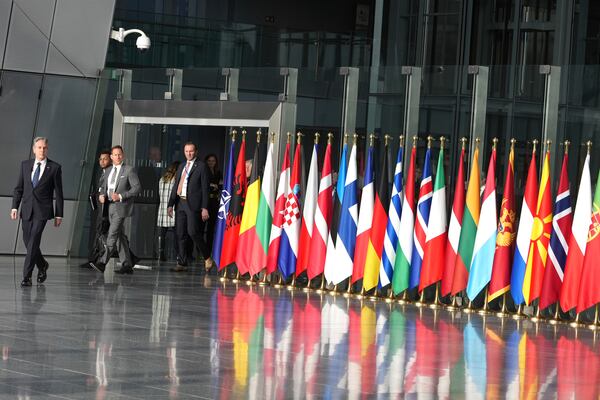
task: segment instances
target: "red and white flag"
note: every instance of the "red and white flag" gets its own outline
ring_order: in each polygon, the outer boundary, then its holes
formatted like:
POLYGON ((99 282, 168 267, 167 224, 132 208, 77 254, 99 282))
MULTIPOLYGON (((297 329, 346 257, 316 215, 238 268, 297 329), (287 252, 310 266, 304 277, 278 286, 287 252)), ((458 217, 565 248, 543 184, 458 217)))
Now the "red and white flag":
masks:
POLYGON ((331 143, 327 143, 319 187, 318 195, 313 227, 313 232, 310 245, 311 262, 307 268, 307 273, 308 279, 312 279, 324 272, 325 261, 327 250, 327 244, 332 217, 333 203, 333 193, 331 169, 331 143))
POLYGON ((315 213, 317 206, 318 184, 318 144, 314 143, 306 188, 306 192, 303 211, 299 242, 298 257, 296 265, 296 276, 299 276, 302 272, 306 271, 310 260, 311 260, 310 249, 313 234, 315 213))
POLYGON ((581 276, 583 267, 584 257, 587 245, 588 233, 591 221, 592 205, 591 178, 589 166, 590 160, 590 155, 588 154, 585 160, 582 172, 572 226, 572 233, 569 243, 569 249, 565 269, 563 284, 561 288, 560 299, 560 307, 566 313, 577 305, 581 276))

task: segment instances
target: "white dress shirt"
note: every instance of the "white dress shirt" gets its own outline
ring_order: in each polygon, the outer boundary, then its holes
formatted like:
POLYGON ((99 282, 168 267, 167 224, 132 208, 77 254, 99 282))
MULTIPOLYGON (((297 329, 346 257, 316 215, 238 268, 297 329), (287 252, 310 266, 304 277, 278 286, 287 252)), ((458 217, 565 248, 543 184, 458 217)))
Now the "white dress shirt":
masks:
POLYGON ((183 197, 187 197, 187 188, 189 175, 191 171, 191 169, 196 159, 195 157, 194 159, 186 162, 186 167, 185 165, 182 174, 181 179, 185 179, 183 184, 182 189, 180 196, 183 197))
MULTIPOLYGON (((118 179, 121 166, 122 168, 122 163, 118 165, 113 165, 111 172, 108 177, 107 189, 107 193, 111 194, 115 192, 117 184, 118 184, 118 179), (114 178, 113 177, 114 174, 114 178)), ((122 197, 119 193, 119 199, 122 200, 122 197)), ((109 194, 109 201, 113 201, 112 200, 109 194)))
POLYGON ((33 177, 35 173, 36 168, 38 163, 41 163, 40 168, 40 173, 38 183, 40 179, 41 180, 43 174, 46 167, 47 162, 47 158, 44 159, 40 161, 36 159, 35 158, 31 174, 31 181, 33 181, 33 177))

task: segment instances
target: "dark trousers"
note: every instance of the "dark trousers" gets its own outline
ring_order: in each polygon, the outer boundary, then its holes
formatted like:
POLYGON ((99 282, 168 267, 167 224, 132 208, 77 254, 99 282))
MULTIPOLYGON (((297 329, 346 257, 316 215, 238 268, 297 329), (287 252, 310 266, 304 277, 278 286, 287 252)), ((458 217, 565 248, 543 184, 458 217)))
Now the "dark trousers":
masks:
POLYGON ((33 218, 29 220, 22 220, 23 241, 27 250, 27 254, 24 261, 23 276, 25 278, 31 278, 35 264, 39 268, 44 266, 46 262, 40 250, 40 245, 43 231, 48 220, 42 220, 33 218))
POLYGON ((189 239, 193 240, 194 245, 201 253, 205 259, 210 258, 210 253, 203 237, 204 223, 201 218, 200 212, 194 212, 191 210, 187 201, 180 199, 176 211, 176 230, 179 246, 179 254, 182 264, 186 266, 191 257, 187 244, 189 239))

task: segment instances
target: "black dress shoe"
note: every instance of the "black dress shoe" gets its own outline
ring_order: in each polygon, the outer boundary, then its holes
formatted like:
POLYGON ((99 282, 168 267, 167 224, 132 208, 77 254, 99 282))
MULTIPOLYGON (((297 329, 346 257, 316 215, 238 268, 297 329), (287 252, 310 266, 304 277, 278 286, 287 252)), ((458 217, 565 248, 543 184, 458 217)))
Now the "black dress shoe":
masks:
POLYGON ((101 273, 104 273, 105 269, 105 264, 104 264, 100 262, 92 263, 94 262, 89 262, 89 266, 95 270, 101 273))
POLYGON ((47 277, 47 271, 49 266, 48 262, 45 262, 44 266, 42 268, 38 267, 38 271, 37 280, 38 283, 42 283, 46 281, 47 277))
POLYGON ((32 283, 31 278, 27 278, 29 277, 25 278, 21 281, 21 287, 31 287, 32 285, 32 283))
POLYGON ((123 266, 118 270, 113 271, 117 274, 133 274, 133 268, 129 266, 123 266))

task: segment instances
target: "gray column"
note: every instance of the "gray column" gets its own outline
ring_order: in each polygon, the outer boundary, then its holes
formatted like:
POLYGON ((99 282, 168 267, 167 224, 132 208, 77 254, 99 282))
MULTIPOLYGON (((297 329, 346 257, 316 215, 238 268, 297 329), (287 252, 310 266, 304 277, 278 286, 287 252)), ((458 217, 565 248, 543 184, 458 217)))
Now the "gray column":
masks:
MULTIPOLYGON (((553 173, 554 167, 559 159, 556 152, 558 136, 558 120, 560 92, 561 72, 561 66, 542 65, 539 70, 540 74, 545 75, 545 85, 542 130, 542 141, 541 148, 545 153, 546 149, 551 151, 551 171, 550 176, 553 177, 553 173), (549 148, 546 143, 548 140, 551 141, 549 148)), ((540 167, 543 165, 544 156, 539 157, 540 167)))
MULTIPOLYGON (((477 137, 481 140, 481 147, 480 152, 483 152, 486 147, 486 124, 487 102, 488 93, 489 67, 473 65, 468 66, 468 73, 474 77, 472 95, 470 131, 469 140, 470 156, 466 163, 470 169, 470 164, 475 149, 474 145, 477 137)), ((479 169, 481 173, 482 167, 483 157, 480 155, 479 160, 479 169)))
POLYGON ((169 90, 164 93, 164 100, 182 100, 182 77, 183 73, 182 69, 168 68, 166 70, 166 74, 169 78, 169 90))
POLYGON ((340 67, 340 75, 344 76, 343 108, 342 113, 341 130, 342 134, 346 133, 351 134, 355 133, 356 125, 356 117, 358 94, 359 70, 358 68, 348 67, 340 67))
MULTIPOLYGON (((420 97, 422 78, 422 70, 420 67, 406 66, 402 66, 402 74, 406 76, 406 88, 404 110, 404 118, 402 132, 405 142, 401 144, 408 150, 408 146, 412 141, 412 136, 418 136, 419 132, 419 121, 420 97)), ((410 162, 410 157, 404 157, 404 166, 403 170, 407 172, 410 162)))
POLYGON ((225 92, 220 93, 220 100, 225 101, 238 101, 238 93, 239 73, 239 69, 235 68, 222 68, 222 75, 226 77, 225 92))

